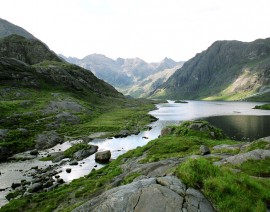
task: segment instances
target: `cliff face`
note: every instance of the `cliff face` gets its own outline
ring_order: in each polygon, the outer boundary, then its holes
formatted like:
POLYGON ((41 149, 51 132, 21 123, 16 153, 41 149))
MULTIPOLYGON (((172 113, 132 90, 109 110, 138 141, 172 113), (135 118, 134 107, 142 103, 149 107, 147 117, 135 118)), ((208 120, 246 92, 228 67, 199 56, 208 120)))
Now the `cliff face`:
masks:
POLYGON ((183 67, 178 70, 159 88, 152 94, 152 97, 169 98, 196 99, 212 99, 235 100, 257 96, 264 95, 264 100, 266 100, 265 94, 270 91, 270 38, 266 39, 261 39, 248 43, 236 41, 218 41, 214 43, 206 50, 198 54, 193 58, 186 62, 183 67))

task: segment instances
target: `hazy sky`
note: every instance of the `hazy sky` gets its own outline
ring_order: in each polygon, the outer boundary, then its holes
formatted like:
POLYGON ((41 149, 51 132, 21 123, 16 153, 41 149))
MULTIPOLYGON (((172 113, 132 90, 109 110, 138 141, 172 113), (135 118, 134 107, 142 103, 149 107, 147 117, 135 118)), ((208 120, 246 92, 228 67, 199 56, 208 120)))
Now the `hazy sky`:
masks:
POLYGON ((270 0, 0 0, 0 17, 24 28, 35 36, 43 41, 53 50, 57 53, 61 53, 67 56, 73 56, 81 58, 89 54, 96 53, 104 54, 114 59, 118 57, 128 58, 139 57, 149 62, 161 61, 164 57, 169 57, 175 60, 188 60, 197 53, 203 51, 216 40, 231 40, 252 41, 258 38, 270 37, 270 0))

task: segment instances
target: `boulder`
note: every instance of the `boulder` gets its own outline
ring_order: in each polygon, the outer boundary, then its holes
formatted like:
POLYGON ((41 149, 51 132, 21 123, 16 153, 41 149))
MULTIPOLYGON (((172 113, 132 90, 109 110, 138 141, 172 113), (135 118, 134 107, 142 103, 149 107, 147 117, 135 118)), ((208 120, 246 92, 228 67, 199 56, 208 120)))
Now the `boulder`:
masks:
POLYGON ((66 171, 67 173, 71 173, 72 168, 71 170, 71 168, 67 168, 66 171))
POLYGON ((57 132, 53 131, 46 131, 41 134, 38 135, 36 141, 36 147, 38 150, 42 150, 53 147, 54 146, 58 144, 63 142, 63 138, 60 137, 57 132))
POLYGON ((211 153, 210 149, 208 149, 210 148, 204 145, 201 145, 200 147, 200 151, 201 155, 206 155, 211 153))
POLYGON ((78 161, 74 160, 75 161, 72 161, 68 164, 71 165, 78 165, 78 161))
POLYGON ((97 152, 98 148, 98 146, 92 145, 91 145, 90 149, 86 149, 80 150, 74 153, 73 157, 78 160, 81 160, 97 152))
POLYGON ((28 192, 31 193, 39 191, 43 188, 43 186, 41 182, 39 182, 31 184, 28 188, 28 192))
POLYGON ((0 162, 6 161, 8 158, 10 154, 10 150, 9 152, 8 148, 1 146, 0 147, 0 162))
POLYGON ((31 151, 30 150, 30 155, 35 155, 35 156, 39 154, 38 150, 36 149, 31 151))
POLYGON ((12 183, 11 187, 12 189, 16 189, 16 188, 21 186, 21 183, 12 183))
POLYGON ((109 162, 110 158, 111 158, 111 154, 110 150, 104 150, 106 151, 97 152, 95 155, 95 160, 98 162, 109 162))
POLYGON ((121 131, 113 137, 118 138, 123 138, 129 136, 131 134, 129 130, 121 130, 121 131))
POLYGON ((172 128, 170 127, 166 127, 161 130, 161 135, 160 136, 170 135, 172 132, 172 128))

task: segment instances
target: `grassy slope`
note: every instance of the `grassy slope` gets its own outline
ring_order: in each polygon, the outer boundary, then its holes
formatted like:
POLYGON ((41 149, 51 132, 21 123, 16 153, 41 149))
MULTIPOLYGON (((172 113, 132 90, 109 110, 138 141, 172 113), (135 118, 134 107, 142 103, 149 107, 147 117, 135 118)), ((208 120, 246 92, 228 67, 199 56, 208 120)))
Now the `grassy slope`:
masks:
MULTIPOLYGON (((56 113, 48 114, 42 113, 43 109, 47 107, 51 101, 67 100, 80 104, 90 112, 80 111, 82 112, 76 112, 72 111, 72 113, 80 118, 80 123, 75 125, 68 123, 63 123, 56 130, 60 135, 70 137, 78 137, 87 136, 94 132, 108 132, 114 134, 123 129, 131 130, 137 128, 139 129, 151 121, 151 117, 145 114, 150 110, 154 109, 154 105, 150 101, 142 100, 129 100, 121 98, 100 98, 96 97, 94 102, 88 100, 94 97, 87 96, 81 97, 71 92, 65 91, 55 88, 48 89, 18 88, 9 90, 9 91, 0 101, 0 108, 1 112, 0 117, 0 129, 9 129, 7 136, 4 140, 0 141, 0 146, 5 146, 11 149, 15 152, 19 152, 24 150, 33 148, 35 144, 34 140, 38 134, 47 129, 47 125, 53 121, 56 113), (28 132, 20 131, 20 128, 24 128, 28 132)), ((4 86, 0 86, 0 90, 5 90, 4 86)))
MULTIPOLYGON (((214 130, 219 139, 212 139, 210 135, 206 132, 200 132, 188 129, 183 125, 180 127, 174 127, 172 133, 150 142, 146 146, 137 148, 128 152, 112 162, 108 165, 100 170, 94 171, 87 176, 76 180, 69 184, 47 193, 38 194, 32 197, 26 197, 12 201, 7 205, 0 209, 0 211, 51 211, 56 209, 58 211, 71 211, 72 209, 105 190, 109 189, 109 182, 116 176, 122 173, 119 165, 123 163, 123 158, 139 157, 146 153, 146 157, 140 162, 145 163, 173 157, 183 157, 199 153, 199 147, 203 144, 210 147, 220 144, 235 144, 237 142, 226 139, 219 130, 214 130)), ((230 167, 216 167, 211 162, 219 160, 218 156, 215 157, 211 157, 194 159, 190 159, 175 168, 174 173, 184 181, 188 185, 199 189, 206 195, 219 211, 266 211, 265 203, 270 201, 270 181, 266 179, 261 179, 248 176, 253 171, 245 164, 239 167, 243 172, 240 174, 231 171, 230 167)), ((128 176, 121 184, 130 183, 135 177, 141 174, 135 172, 132 176, 128 176)), ((264 165, 256 167, 256 174, 264 169, 264 165)), ((266 147, 265 145, 257 144, 248 148, 266 147)), ((264 163, 269 164, 269 162, 258 161, 254 163, 264 163)))

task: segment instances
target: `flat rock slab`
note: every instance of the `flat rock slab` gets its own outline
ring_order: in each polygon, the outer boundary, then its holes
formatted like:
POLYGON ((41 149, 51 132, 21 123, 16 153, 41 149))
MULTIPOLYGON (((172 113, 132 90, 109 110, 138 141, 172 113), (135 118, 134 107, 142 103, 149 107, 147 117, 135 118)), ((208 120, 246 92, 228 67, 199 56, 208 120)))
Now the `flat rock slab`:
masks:
POLYGON ((229 163, 234 165, 238 165, 243 163, 249 160, 263 160, 269 158, 270 158, 270 150, 267 150, 257 149, 246 153, 238 154, 234 156, 229 157, 222 160, 221 163, 229 163))
POLYGON ((98 212, 102 211, 111 212, 124 212, 122 211, 131 212, 177 212, 185 211, 204 212, 210 212, 215 211, 208 200, 203 195, 201 192, 193 189, 186 189, 186 186, 179 179, 174 176, 165 176, 167 177, 151 178, 141 180, 122 186, 111 189, 92 199, 84 204, 73 210, 73 212, 84 212, 89 211, 98 212))

